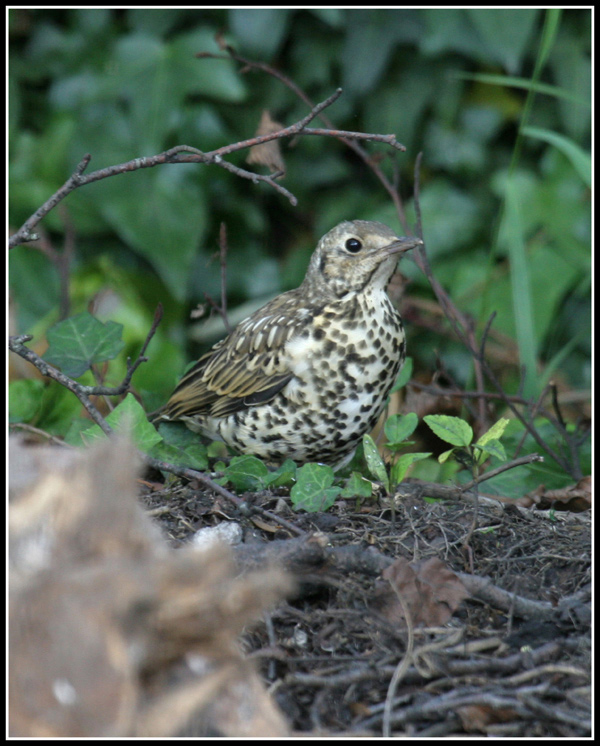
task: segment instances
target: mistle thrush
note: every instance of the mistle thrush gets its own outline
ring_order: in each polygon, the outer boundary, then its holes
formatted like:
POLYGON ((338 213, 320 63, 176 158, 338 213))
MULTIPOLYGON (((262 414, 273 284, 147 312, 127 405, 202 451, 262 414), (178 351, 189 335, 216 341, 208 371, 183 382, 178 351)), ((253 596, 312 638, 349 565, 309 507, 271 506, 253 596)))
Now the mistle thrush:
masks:
POLYGON ((376 423, 405 358, 405 336, 401 318, 385 291, 396 268, 398 255, 422 243, 418 238, 398 238, 390 228, 378 222, 356 220, 342 222, 322 237, 310 261, 303 283, 296 289, 281 294, 239 323, 228 336, 216 344, 186 373, 163 408, 156 413, 154 420, 183 421, 190 429, 221 440, 240 453, 253 454, 270 462, 280 462, 289 457, 298 463, 313 461, 339 466, 350 459, 359 441, 376 423))

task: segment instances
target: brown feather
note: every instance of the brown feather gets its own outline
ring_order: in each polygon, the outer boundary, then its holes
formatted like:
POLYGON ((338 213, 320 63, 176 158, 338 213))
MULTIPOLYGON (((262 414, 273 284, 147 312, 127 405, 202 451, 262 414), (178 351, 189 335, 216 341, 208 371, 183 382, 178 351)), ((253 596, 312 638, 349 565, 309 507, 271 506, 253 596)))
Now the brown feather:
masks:
POLYGON ((163 419, 175 419, 205 415, 221 417, 272 399, 292 378, 285 355, 285 346, 287 342, 306 328, 320 309, 316 307, 311 308, 309 303, 298 303, 298 288, 281 295, 240 323, 233 332, 201 357, 182 379, 160 414, 163 419))

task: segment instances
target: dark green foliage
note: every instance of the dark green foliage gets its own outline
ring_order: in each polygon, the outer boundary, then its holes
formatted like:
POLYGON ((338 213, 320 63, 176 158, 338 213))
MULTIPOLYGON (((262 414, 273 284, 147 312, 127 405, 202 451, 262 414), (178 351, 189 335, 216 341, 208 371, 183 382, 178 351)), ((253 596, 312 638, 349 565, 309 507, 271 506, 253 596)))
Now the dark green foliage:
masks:
MULTIPOLYGON (((591 384, 590 345, 590 156, 591 11, 587 10, 497 9, 80 9, 12 9, 9 14, 9 86, 10 224, 15 230, 64 183, 87 152, 93 156, 87 172, 186 144, 206 151, 254 136, 263 108, 287 126, 310 110, 283 82, 256 69, 244 72, 233 60, 196 58, 198 51, 220 54, 217 33, 241 55, 273 66, 303 88, 316 104, 342 85, 344 95, 325 113, 339 129, 396 134, 409 150, 395 156, 381 143, 362 144, 390 179, 397 170, 411 230, 413 166, 422 150, 421 205, 425 240, 435 275, 459 308, 474 317, 479 335, 492 311, 497 312, 487 346, 508 393, 517 391, 519 364, 527 364, 526 393, 536 396, 552 376, 568 387, 587 388, 591 384), (516 344, 519 359, 505 366, 506 339, 516 344)), ((280 142, 287 169, 283 185, 298 197, 297 208, 265 184, 254 184, 213 165, 166 165, 111 177, 76 190, 38 226, 56 255, 20 245, 10 254, 10 286, 15 305, 15 331, 42 338, 59 318, 60 287, 57 260, 67 242, 74 244, 69 270, 70 317, 83 312, 94 302, 94 317, 123 327, 124 350, 109 366, 112 384, 124 375, 126 354, 136 357, 160 300, 166 314, 133 381, 149 410, 163 402, 187 363, 224 333, 220 320, 189 322, 189 311, 209 295, 220 301, 219 226, 226 223, 228 311, 233 324, 280 291, 299 285, 317 238, 342 219, 379 219, 401 230, 391 199, 365 163, 335 138, 300 137, 280 142)), ((434 370, 437 354, 459 385, 472 386, 473 359, 443 326, 408 318, 407 337, 416 375, 434 370)), ((64 434, 71 423, 74 407, 49 405, 56 388, 25 384, 15 388, 10 413, 64 434)), ((428 283, 412 262, 404 260, 401 271, 412 280, 408 293, 425 300, 433 298, 428 283)), ((231 155, 230 162, 246 168, 247 150, 231 155)), ((100 359, 84 354, 81 365, 100 359)))

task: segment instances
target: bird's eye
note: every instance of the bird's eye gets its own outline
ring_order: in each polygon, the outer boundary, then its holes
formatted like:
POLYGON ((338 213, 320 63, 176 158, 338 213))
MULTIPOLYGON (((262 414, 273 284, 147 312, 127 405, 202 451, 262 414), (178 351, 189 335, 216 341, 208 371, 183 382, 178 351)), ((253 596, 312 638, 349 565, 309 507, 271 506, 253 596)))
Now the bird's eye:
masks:
POLYGON ((346 241, 345 246, 346 250, 354 254, 358 253, 362 249, 362 245, 361 241, 355 238, 350 238, 346 241))

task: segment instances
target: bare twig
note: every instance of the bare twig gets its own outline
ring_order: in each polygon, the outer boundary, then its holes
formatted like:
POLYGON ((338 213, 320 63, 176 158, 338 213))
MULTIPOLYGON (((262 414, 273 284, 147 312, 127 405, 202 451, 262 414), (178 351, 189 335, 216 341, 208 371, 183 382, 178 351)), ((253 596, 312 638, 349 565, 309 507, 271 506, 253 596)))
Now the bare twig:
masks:
POLYGON ((82 179, 81 175, 87 167, 91 159, 91 154, 86 154, 79 163, 74 172, 60 189, 51 196, 23 225, 9 240, 9 249, 22 243, 37 240, 40 236, 32 231, 46 214, 47 214, 72 191, 80 185, 82 179))
POLYGON ((9 423, 9 430, 20 430, 40 436, 49 441, 55 445, 69 449, 74 449, 74 446, 71 446, 62 439, 27 423, 9 423))
POLYGON ((414 639, 414 625, 410 609, 406 599, 394 579, 389 576, 387 579, 400 603, 407 629, 407 643, 404 655, 396 667, 389 684, 386 696, 384 710, 382 732, 383 737, 387 738, 391 738, 391 723, 392 705, 398 684, 406 673, 413 661, 414 639))
POLYGON ((341 95, 342 89, 338 88, 333 94, 323 101, 313 106, 307 115, 294 124, 281 130, 227 145, 206 153, 192 146, 178 145, 162 153, 153 156, 136 158, 130 161, 101 169, 84 176, 83 174, 91 159, 91 155, 85 155, 74 172, 61 188, 50 197, 9 239, 9 248, 40 238, 33 231, 37 224, 73 190, 90 183, 116 175, 166 164, 187 163, 200 163, 217 165, 255 183, 265 182, 290 200, 293 205, 297 204, 296 197, 275 181, 276 174, 268 176, 248 171, 232 164, 223 159, 229 154, 277 139, 302 135, 313 135, 333 137, 349 142, 355 139, 373 140, 386 143, 397 150, 404 150, 404 146, 397 142, 395 135, 385 135, 370 133, 351 132, 334 129, 311 129, 306 126, 341 95))
MULTIPOLYGON (((74 393, 89 413, 93 421, 108 435, 112 434, 112 429, 89 399, 90 395, 114 395, 115 390, 122 394, 129 384, 124 381, 116 390, 105 387, 92 387, 79 384, 46 362, 22 343, 31 339, 28 334, 9 338, 9 346, 11 350, 30 362, 45 376, 52 378, 74 393)), ((238 508, 241 512, 246 514, 257 513, 280 525, 287 530, 297 535, 305 535, 304 531, 282 518, 257 506, 249 506, 246 502, 215 482, 208 476, 195 470, 182 467, 158 460, 140 452, 140 457, 149 465, 157 469, 169 472, 185 478, 197 480, 224 497, 238 508)), ((142 349, 143 354, 162 316, 162 306, 156 312, 154 322, 142 349)), ((129 368, 128 375, 141 362, 145 359, 141 354, 134 365, 129 368)))
POLYGON ((248 503, 217 483, 205 474, 196 470, 164 462, 142 453, 141 456, 148 465, 159 470, 166 471, 180 477, 191 480, 197 480, 229 501, 244 515, 258 514, 278 524, 283 528, 298 536, 304 536, 306 532, 279 516, 269 511, 248 503))
POLYGON ((227 254, 228 250, 226 225, 223 221, 220 226, 219 241, 220 274, 221 276, 221 299, 220 304, 215 301, 209 293, 204 292, 205 299, 220 315, 228 334, 232 332, 227 313, 227 254))
POLYGON ((219 249, 221 276, 221 313, 227 332, 231 333, 231 326, 229 323, 227 315, 227 254, 228 250, 227 237, 227 229, 225 223, 221 221, 219 239, 219 249))
POLYGON ((41 374, 56 381, 75 394, 89 413, 92 419, 106 434, 110 434, 112 430, 101 415, 95 406, 91 402, 89 396, 98 393, 95 391, 89 391, 100 387, 90 387, 79 384, 63 374, 57 369, 47 363, 32 350, 26 347, 23 343, 32 339, 31 335, 9 336, 9 349, 30 362, 39 370, 41 374))
POLYGON ((494 469, 490 470, 462 486, 462 489, 469 490, 482 482, 490 479, 506 471, 522 465, 526 465, 533 462, 543 462, 544 458, 537 453, 533 453, 500 465, 500 466, 494 469))
MULTIPOLYGON (((224 59, 232 59, 243 65, 242 73, 252 69, 259 70, 279 80, 286 86, 301 100, 309 107, 314 107, 314 103, 310 98, 292 79, 266 63, 250 60, 237 53, 231 46, 220 42, 221 48, 226 51, 226 55, 202 52, 196 54, 197 58, 224 59)), ((394 204, 405 235, 409 232, 403 205, 396 184, 391 182, 370 154, 356 142, 340 131, 340 138, 350 149, 354 151, 373 172, 389 195, 394 204)), ((320 113, 319 117, 328 128, 335 129, 331 121, 324 115, 320 113)), ((393 146, 400 150, 404 150, 404 146, 393 146)))
POLYGON ((32 335, 9 336, 9 349, 32 364, 45 376, 53 379, 74 393, 80 400, 96 423, 108 434, 111 430, 96 408, 89 399, 90 396, 120 396, 129 389, 132 377, 141 363, 148 361, 144 354, 162 318, 163 313, 162 304, 158 303, 153 322, 139 355, 134 364, 128 357, 127 364, 127 373, 121 384, 117 387, 95 386, 88 386, 76 382, 48 363, 23 343, 32 340, 32 335))

